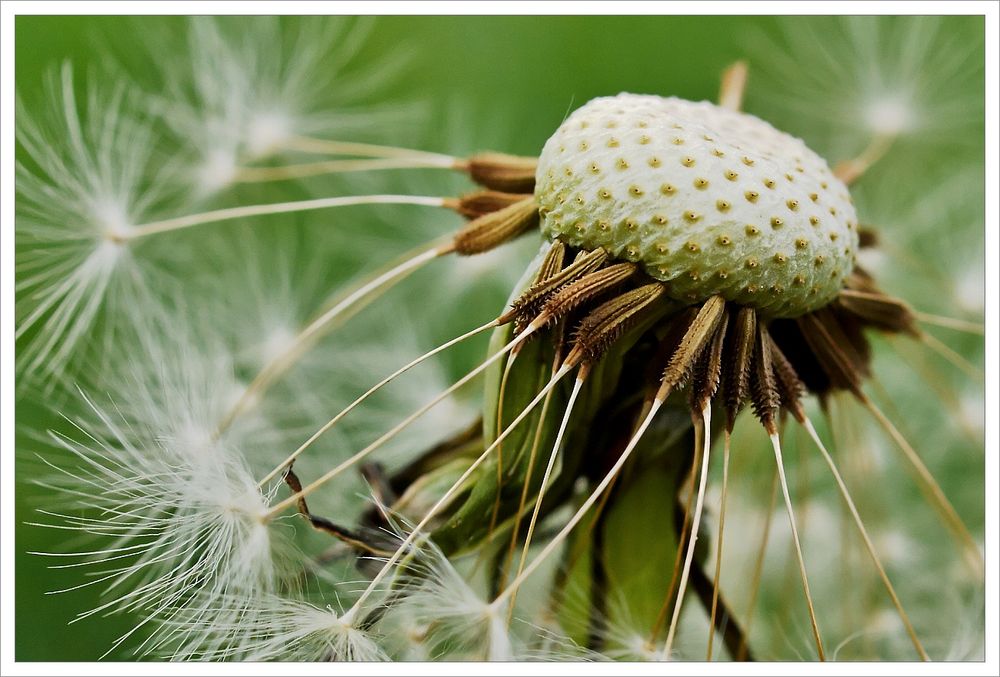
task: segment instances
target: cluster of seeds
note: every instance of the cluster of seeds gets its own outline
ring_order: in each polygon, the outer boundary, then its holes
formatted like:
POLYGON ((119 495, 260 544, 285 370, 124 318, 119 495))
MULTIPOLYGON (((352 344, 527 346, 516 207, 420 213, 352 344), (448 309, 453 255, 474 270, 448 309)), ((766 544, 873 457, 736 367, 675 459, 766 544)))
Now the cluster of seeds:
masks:
POLYGON ((826 305, 836 296, 853 267, 858 242, 856 214, 845 185, 833 175, 825 161, 795 138, 778 131, 759 118, 704 102, 696 103, 674 98, 624 94, 593 100, 573 113, 547 142, 538 162, 536 192, 545 235, 583 249, 603 248, 616 258, 637 263, 652 277, 666 283, 669 295, 678 300, 696 302, 717 294, 775 317, 794 317, 826 305))

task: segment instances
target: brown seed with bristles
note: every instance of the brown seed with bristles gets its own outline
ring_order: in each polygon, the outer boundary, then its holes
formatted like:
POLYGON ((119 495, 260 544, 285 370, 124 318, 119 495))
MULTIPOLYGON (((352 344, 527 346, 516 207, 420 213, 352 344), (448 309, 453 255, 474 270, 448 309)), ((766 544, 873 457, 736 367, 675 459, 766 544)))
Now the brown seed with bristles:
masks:
POLYGON ((532 320, 546 300, 559 289, 571 282, 600 268, 608 259, 607 253, 601 248, 588 252, 580 252, 573 263, 544 279, 539 279, 514 302, 510 310, 499 318, 500 323, 506 323, 517 317, 525 324, 532 320))
POLYGON ((761 329, 765 339, 766 348, 771 354, 772 363, 782 407, 793 414, 800 422, 804 420, 804 414, 800 400, 805 391, 805 387, 791 363, 777 345, 766 329, 761 329))
POLYGON ((837 302, 843 309, 862 320, 864 323, 892 333, 906 333, 917 338, 920 334, 913 312, 905 302, 884 294, 851 290, 842 290, 838 296, 837 302))
POLYGON ((754 349, 753 375, 751 381, 750 395, 755 414, 770 435, 777 432, 776 421, 781 402, 777 383, 774 372, 769 339, 765 328, 758 324, 754 349))
POLYGON ((878 234, 873 229, 866 227, 860 227, 858 230, 858 244, 859 248, 870 248, 878 245, 878 234))
POLYGON ((512 239, 537 226, 539 221, 539 213, 534 199, 529 197, 497 211, 486 214, 474 220, 455 234, 453 241, 454 251, 461 255, 471 255, 486 252, 512 239))
POLYGON ((510 193, 493 190, 480 190, 465 195, 458 199, 453 208, 463 216, 469 219, 474 219, 512 205, 532 196, 528 194, 510 193))
POLYGON ((624 262, 588 274, 554 293, 546 302, 534 323, 549 325, 557 319, 564 316, 576 308, 625 282, 637 272, 638 266, 632 263, 624 262))
POLYGON ((551 278, 563 269, 565 262, 565 258, 567 249, 565 245, 560 242, 553 242, 546 254, 533 282, 533 286, 543 282, 551 278))
POLYGON ((662 283, 651 283, 622 294, 606 302, 588 314, 577 327, 574 347, 563 364, 571 366, 584 361, 593 362, 600 358, 609 347, 632 325, 656 306, 656 302, 666 293, 662 283))
MULTIPOLYGON (((556 241, 551 244, 534 278, 530 289, 537 289, 564 269, 567 247, 560 242, 556 241)), ((520 314, 513 308, 498 319, 498 326, 515 319, 514 334, 519 335, 527 326, 531 318, 524 313, 520 314)), ((541 302, 532 307, 535 312, 541 302)))
POLYGON ((753 350, 757 323, 756 314, 753 308, 745 306, 738 310, 729 330, 726 345, 726 363, 723 375, 724 383, 723 387, 725 408, 727 416, 727 428, 731 431, 738 413, 749 396, 749 381, 753 358, 753 350))
POLYGON ((857 396, 863 398, 862 380, 867 371, 866 364, 853 355, 848 343, 831 315, 815 312, 798 317, 796 321, 806 342, 834 388, 849 390, 857 396))
POLYGON ((692 414, 698 414, 706 408, 719 389, 722 371, 725 341, 729 319, 729 311, 724 311, 707 350, 704 351, 697 364, 692 377, 691 388, 691 396, 692 414))
POLYGON ((656 399, 662 401, 675 389, 683 385, 689 379, 695 363, 714 335, 725 313, 725 300, 720 296, 716 295, 705 301, 685 333, 677 349, 666 366, 656 399))
POLYGON ((534 190, 537 162, 536 158, 509 155, 500 153, 484 152, 473 156, 467 160, 466 166, 470 177, 478 184, 491 189, 514 193, 529 193, 534 190))

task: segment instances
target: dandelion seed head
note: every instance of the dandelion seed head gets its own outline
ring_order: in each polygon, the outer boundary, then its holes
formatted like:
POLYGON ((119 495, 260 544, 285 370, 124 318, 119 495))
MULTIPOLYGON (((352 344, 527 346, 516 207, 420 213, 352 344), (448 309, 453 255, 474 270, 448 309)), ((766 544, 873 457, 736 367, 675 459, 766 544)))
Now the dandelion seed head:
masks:
POLYGON ((591 100, 568 116, 546 143, 539 157, 535 196, 540 207, 542 232, 548 237, 585 249, 602 247, 617 258, 639 264, 651 278, 668 283, 668 295, 675 300, 701 300, 717 295, 778 317, 794 317, 828 304, 843 286, 857 249, 856 214, 846 186, 806 144, 752 115, 706 102, 693 103, 676 97, 624 94, 591 100), (832 265, 820 272, 812 261, 820 255, 832 265), (645 160, 654 151, 663 166, 652 168, 645 160), (726 180, 726 171, 739 176, 738 181, 726 180), (597 175, 587 168, 604 167, 597 175))
MULTIPOLYGON (((76 430, 52 434, 64 458, 45 457, 53 465, 51 525, 96 536, 102 545, 70 555, 106 588, 106 602, 83 616, 109 611, 134 612, 139 621, 132 633, 149 635, 137 651, 177 659, 370 661, 394 658, 506 660, 584 655, 568 640, 512 617, 479 590, 477 574, 425 542, 404 555, 390 589, 381 587, 367 608, 371 616, 343 611, 340 598, 355 595, 343 543, 312 559, 294 551, 286 535, 299 516, 270 519, 281 480, 260 488, 257 478, 327 419, 338 403, 387 372, 386 356, 425 353, 421 328, 463 315, 470 288, 508 278, 518 270, 514 249, 460 260, 433 282, 448 289, 431 304, 419 293, 412 327, 402 306, 382 312, 375 327, 386 340, 371 342, 372 328, 338 334, 336 345, 318 340, 267 395, 253 389, 254 377, 295 350, 313 310, 324 307, 280 268, 277 279, 263 257, 247 256, 269 245, 226 236, 216 243, 248 278, 212 271, 196 283, 185 279, 168 312, 147 327, 140 291, 125 289, 129 319, 140 323, 132 342, 107 344, 128 373, 99 374, 101 399, 83 395, 83 413, 66 415, 76 430), (227 428, 219 425, 238 404, 249 411, 227 428)), ((343 77, 362 37, 318 19, 290 32, 283 20, 198 18, 190 24, 189 59, 158 59, 165 84, 145 105, 183 142, 187 199, 197 202, 238 183, 242 167, 294 152, 297 137, 317 134, 339 138, 382 125, 387 118, 370 108, 349 110, 340 103, 369 100, 380 76, 343 77)), ((142 280, 129 239, 135 227, 149 221, 158 200, 148 187, 157 167, 149 150, 155 135, 127 132, 137 118, 104 116, 93 131, 86 128, 64 82, 64 115, 72 160, 87 171, 79 181, 64 159, 46 160, 46 144, 25 133, 25 146, 43 171, 29 170, 17 228, 71 272, 54 284, 40 255, 25 290, 24 333, 41 326, 42 337, 30 358, 34 365, 60 370, 101 313, 103 300, 121 279, 142 280), (112 147, 117 155, 88 157, 90 148, 112 147), (59 213, 46 203, 67 196, 59 213), (94 133, 101 144, 76 141, 94 133)), ((927 52, 918 41, 902 41, 909 57, 866 74, 854 62, 837 71, 850 85, 826 111, 830 86, 822 69, 795 65, 799 87, 787 87, 805 108, 834 118, 834 125, 894 138, 938 131, 952 103, 938 104, 924 95, 959 66, 946 64, 924 82, 903 68, 908 59, 926 65, 927 52)), ((331 453, 312 452, 295 462, 303 478, 320 476, 353 449, 355 436, 383 431, 445 388, 454 369, 442 360, 424 364, 417 379, 400 378, 351 418, 354 429, 333 431, 324 441, 331 453)), ((379 451, 378 462, 401 466, 475 418, 476 409, 461 397, 447 399, 408 434, 379 451)), ((630 616, 626 600, 611 600, 624 606, 598 629, 608 657, 661 661, 662 650, 630 616)), ((811 527, 809 551, 830 553, 841 515, 814 499, 802 507, 811 527)), ((738 535, 771 515, 735 499, 726 557, 750 561, 752 545, 738 535)), ((358 500, 340 486, 309 494, 310 508, 337 521, 358 515, 358 500)), ((405 497, 407 515, 424 514, 453 476, 442 473, 405 497)), ((857 473, 887 472, 888 447, 867 437, 857 445, 857 473)), ((894 531, 876 535, 888 561, 904 562, 916 550, 906 533, 894 531)), ((786 524, 778 519, 765 570, 775 580, 790 543, 786 524)), ((515 613, 529 608, 558 627, 549 596, 525 588, 515 613)), ((380 234, 366 222, 355 239, 335 233, 367 261, 380 234)), ((851 23, 848 43, 871 47, 864 59, 881 59, 880 42, 851 23)), ((793 652, 813 655, 799 626, 782 639, 793 652)), ((875 632, 899 634, 898 620, 878 612, 870 624, 875 632)), ((746 569, 727 566, 724 591, 746 586, 746 569)), ((985 301, 959 281, 953 290, 981 313, 985 301)), ((815 589, 825 593, 837 576, 830 558, 815 589)), ((701 166, 723 155, 681 155, 682 167, 701 166)), ((731 214, 734 203, 713 197, 703 210, 731 214)), ((712 192, 737 181, 734 169, 712 179, 712 192)), ((628 181, 620 187, 635 200, 651 191, 628 181)), ((867 270, 886 267, 884 260, 862 251, 867 270)), ((806 200, 780 199, 780 208, 797 213, 806 200)), ((709 184, 699 173, 689 185, 707 197, 709 184)), ((575 477, 578 494, 587 493, 591 478, 575 477)), ((788 214, 767 226, 788 229, 788 214)), ((312 249, 306 258, 335 266, 312 249)), ((704 217, 688 210, 680 216, 693 223, 704 217)), ((594 622, 592 606, 576 616, 594 622)), ((809 55, 811 37, 796 36, 809 55)), ((729 236, 714 240, 721 248, 734 244, 729 236)), ((315 287, 336 276, 314 276, 315 287)), ((691 624, 680 633, 696 637, 691 624)))

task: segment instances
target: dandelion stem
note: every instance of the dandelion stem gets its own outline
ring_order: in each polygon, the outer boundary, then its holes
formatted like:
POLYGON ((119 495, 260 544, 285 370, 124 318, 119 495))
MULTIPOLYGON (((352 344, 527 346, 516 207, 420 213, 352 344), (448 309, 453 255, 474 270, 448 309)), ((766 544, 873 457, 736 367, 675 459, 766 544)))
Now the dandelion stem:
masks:
POLYGON ((235 181, 243 183, 255 183, 285 180, 330 174, 401 169, 438 168, 452 168, 454 163, 450 161, 445 163, 435 159, 430 159, 418 156, 410 157, 401 157, 366 159, 341 159, 268 167, 242 167, 237 172, 235 181))
POLYGON ((664 660, 668 659, 671 653, 692 563, 703 509, 709 464, 709 456, 711 445, 711 405, 707 404, 701 411, 703 431, 702 435, 703 441, 702 460, 698 491, 690 535, 673 612, 662 654, 664 660))
POLYGON ((983 381, 985 375, 967 360, 944 343, 930 334, 926 333, 920 333, 920 342, 925 345, 950 363, 964 372, 970 377, 978 381, 983 381))
POLYGON ((894 142, 896 137, 894 134, 879 134, 874 136, 867 146, 855 157, 841 162, 836 165, 833 172, 835 176, 848 185, 853 183, 867 172, 867 170, 885 155, 894 142))
MULTIPOLYGON (((694 499, 696 495, 695 484, 697 473, 697 467, 700 462, 700 454, 703 444, 700 437, 703 431, 699 421, 693 424, 694 441, 693 446, 693 456, 690 468, 684 480, 687 496, 684 506, 682 522, 677 534, 677 544, 671 578, 665 592, 665 595, 646 643, 647 651, 652 652, 658 642, 658 636, 667 622, 667 618, 680 573, 684 551, 683 545, 688 537, 690 522, 693 510, 694 499)), ((649 407, 648 403, 643 406, 649 407)))
MULTIPOLYGON (((496 480, 497 492, 493 505, 488 529, 486 542, 492 542, 498 519, 501 503, 501 489, 503 482, 503 472, 504 468, 503 457, 503 447, 501 443, 496 450, 496 480)), ((502 420, 508 380, 514 363, 520 352, 520 346, 511 351, 509 358, 506 360, 500 381, 497 400, 496 427, 497 432, 502 429, 502 420)), ((483 562, 487 552, 485 548, 476 562, 476 569, 483 562)))
POLYGON ((342 419, 368 398, 383 387, 407 371, 445 350, 498 325, 497 321, 493 320, 445 343, 418 357, 397 370, 376 384, 332 418, 312 435, 298 448, 264 477, 258 485, 263 486, 292 463, 319 438, 331 429, 342 419))
POLYGON ((341 196, 280 203, 249 205, 214 210, 137 225, 117 235, 120 239, 128 241, 163 233, 176 231, 203 224, 214 223, 242 218, 362 205, 381 204, 412 205, 434 207, 447 207, 450 199, 441 197, 386 194, 373 195, 341 196))
POLYGON ((713 579, 713 592, 710 616, 710 625, 706 660, 710 662, 713 658, 713 647, 720 590, 720 583, 724 536, 724 530, 728 489, 728 481, 731 440, 731 433, 728 427, 724 430, 723 471, 720 505, 720 512, 717 539, 715 569, 713 579))
POLYGON ((751 579, 749 598, 743 636, 734 656, 734 660, 739 661, 746 660, 748 653, 747 641, 750 635, 755 608, 762 578, 764 562, 771 529, 772 519, 774 513, 777 497, 778 481, 779 475, 775 469, 771 486, 769 506, 764 518, 764 526, 761 540, 755 560, 754 570, 751 579))
POLYGON ((659 396, 653 403, 647 415, 614 465, 565 526, 526 567, 490 605, 494 608, 498 608, 513 595, 524 582, 563 542, 614 480, 636 447, 663 403, 659 396))
MULTIPOLYGON (((559 427, 541 482, 538 494, 535 499, 533 510, 530 518, 515 577, 519 577, 523 572, 546 490, 554 468, 572 412, 579 394, 589 373, 589 365, 585 364, 580 368, 559 427)), ((508 626, 512 616, 512 612, 516 599, 516 591, 511 596, 508 618, 508 626)))
MULTIPOLYGON (((796 513, 796 527, 800 532, 808 534, 809 498, 808 462, 809 458, 801 452, 801 439, 793 447, 797 462, 795 462, 798 509, 796 513)), ((780 592, 777 614, 784 622, 789 622, 793 618, 794 600, 796 593, 794 586, 784 586, 780 592)), ((798 564, 795 552, 795 542, 790 542, 787 551, 783 557, 783 573, 779 574, 781 580, 792 580, 794 576, 798 575, 798 564)), ((783 461, 789 450, 788 438, 785 426, 782 422, 781 435, 785 437, 785 446, 783 450, 783 461)))
POLYGON ((383 566, 351 608, 341 618, 345 624, 352 624, 355 616, 382 580, 416 540, 427 525, 461 488, 476 470, 492 453, 497 446, 515 429, 574 366, 567 364, 561 368, 533 399, 498 437, 469 467, 435 504, 415 527, 383 566))
POLYGON ((897 354, 917 375, 925 385, 935 391, 961 428, 963 433, 972 444, 978 445, 982 444, 981 437, 976 431, 968 417, 963 411, 959 396, 954 387, 949 384, 949 379, 943 377, 942 373, 927 361, 925 355, 912 353, 912 347, 909 342, 897 341, 895 337, 889 335, 887 343, 896 350, 897 354))
POLYGON ((257 374, 221 422, 216 432, 216 438, 226 431, 235 420, 254 405, 266 389, 300 359, 318 339, 357 312, 369 301, 384 293, 427 263, 451 251, 448 245, 434 245, 428 250, 424 244, 416 253, 408 252, 402 261, 387 270, 379 270, 374 277, 364 278, 356 285, 347 289, 333 300, 329 307, 299 332, 289 346, 279 354, 271 359, 257 374))
POLYGON ((981 335, 985 336, 985 327, 982 323, 970 321, 918 311, 912 311, 917 320, 923 323, 973 334, 981 335))
MULTIPOLYGON (((501 570, 499 592, 503 590, 515 550, 520 528, 521 519, 526 505, 539 447, 552 396, 551 390, 544 399, 534 433, 530 450, 517 510, 514 515, 514 519, 508 549, 501 570)), ((559 364, 558 350, 552 365, 553 376, 558 370, 559 364)), ((498 513, 500 493, 500 485, 498 484, 497 500, 494 505, 494 516, 498 513)), ((579 382, 579 373, 576 381, 579 382)), ((495 524, 495 518, 491 524, 495 524)), ((508 625, 510 618, 508 614, 508 625)))
POLYGON ((319 478, 274 506, 266 517, 271 520, 303 497, 308 495, 347 469, 362 460, 391 439, 434 406, 470 381, 496 361, 500 359, 515 346, 524 340, 537 328, 535 324, 530 326, 505 346, 455 383, 421 407, 375 441, 319 478))
POLYGON ((816 431, 812 423, 803 413, 801 422, 820 451, 833 475, 843 498, 863 539, 868 552, 891 599, 921 660, 926 662, 929 658, 916 634, 911 622, 902 605, 873 545, 848 489, 834 461, 816 431))
POLYGON ((984 562, 978 546, 959 515, 925 464, 903 435, 869 398, 864 397, 861 401, 880 425, 890 436, 915 471, 919 485, 932 505, 937 509, 953 536, 962 545, 967 563, 978 576, 982 576, 984 571, 984 562))
POLYGON ((417 150, 390 146, 353 142, 347 142, 307 137, 292 137, 283 143, 284 149, 308 153, 334 155, 348 155, 383 158, 396 158, 419 159, 442 167, 453 166, 457 168, 462 165, 462 160, 449 155, 417 150))
POLYGON ((748 67, 745 61, 736 61, 724 70, 722 77, 719 98, 719 106, 738 112, 741 108, 748 75, 748 67))
POLYGON ((825 661, 825 653, 820 635, 810 590, 793 509, 785 476, 780 445, 777 432, 770 432, 769 436, 773 447, 779 479, 790 525, 801 580, 810 618, 810 622, 818 653, 819 660, 825 661))

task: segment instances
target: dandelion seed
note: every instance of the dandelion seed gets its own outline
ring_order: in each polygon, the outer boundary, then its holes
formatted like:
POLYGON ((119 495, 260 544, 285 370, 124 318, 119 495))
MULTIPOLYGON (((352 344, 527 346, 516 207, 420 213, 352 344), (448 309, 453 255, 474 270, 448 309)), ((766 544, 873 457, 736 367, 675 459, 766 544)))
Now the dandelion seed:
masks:
POLYGON ((430 660, 511 660, 516 657, 512 640, 507 631, 504 612, 496 609, 478 595, 442 553, 429 545, 420 548, 416 555, 416 569, 398 581, 402 591, 402 602, 391 611, 396 619, 420 634, 420 644, 430 660))
MULTIPOLYGON (((70 359, 75 347, 103 305, 112 280, 121 276, 136 293, 132 299, 123 293, 120 304, 143 303, 144 280, 139 273, 115 275, 123 261, 132 261, 134 245, 147 238, 161 237, 198 226, 247 218, 370 204, 400 204, 463 210, 478 196, 462 199, 404 195, 341 196, 281 203, 239 206, 139 223, 132 219, 125 221, 126 201, 113 210, 102 201, 92 204, 90 181, 140 181, 131 169, 121 177, 106 176, 81 139, 75 160, 80 167, 64 167, 56 157, 39 157, 38 163, 50 163, 50 185, 28 175, 19 182, 25 205, 18 234, 32 242, 33 247, 23 251, 32 272, 42 265, 44 256, 51 256, 48 266, 23 282, 22 306, 31 303, 18 329, 18 338, 43 321, 42 339, 36 338, 32 348, 24 352, 28 370, 46 369, 57 376, 70 359), (91 206, 92 218, 81 223, 76 215, 65 214, 73 208, 86 209, 91 206), (52 192, 66 191, 66 201, 57 204, 45 199, 52 192), (92 169, 97 173, 78 178, 71 172, 92 169), (64 211, 46 213, 45 208, 64 211), (114 217, 112 223, 99 220, 114 217)), ((391 270, 369 281, 303 330, 282 355, 268 364, 273 369, 283 371, 288 360, 294 361, 314 335, 338 316, 378 290, 384 289, 434 258, 472 246, 477 252, 494 246, 476 239, 499 237, 499 242, 520 232, 481 234, 479 229, 496 217, 486 213, 455 236, 467 239, 439 246, 432 245, 391 270)), ((36 132, 28 131, 24 133, 25 143, 38 152, 45 151, 36 132)), ((72 86, 68 70, 64 71, 63 89, 73 116, 72 86)), ((71 138, 79 137, 79 119, 68 119, 71 138)), ((501 213, 514 206, 494 205, 492 210, 501 213)), ((112 126, 116 119, 112 116, 105 124, 112 126)), ((117 133, 100 128, 99 133, 117 133)))
POLYGON ((84 105, 78 104, 72 72, 68 64, 49 83, 48 94, 58 110, 51 120, 43 122, 28 113, 19 102, 17 138, 31 162, 17 164, 17 262, 19 277, 17 288, 18 340, 30 341, 18 354, 19 372, 56 382, 65 376, 72 354, 97 323, 105 297, 121 297, 125 303, 149 304, 151 300, 141 263, 124 244, 135 225, 167 199, 169 171, 164 172, 164 180, 151 186, 147 181, 156 146, 154 130, 148 122, 136 114, 133 102, 124 87, 91 88, 84 105))
POLYGON ((967 85, 979 76, 981 66, 972 59, 977 39, 971 23, 940 17, 911 17, 905 20, 852 17, 831 17, 819 22, 785 21, 780 40, 762 39, 752 46, 758 56, 753 65, 763 71, 761 105, 771 105, 821 121, 838 145, 827 150, 844 157, 856 153, 858 148, 845 148, 842 143, 859 141, 859 131, 879 140, 910 137, 923 148, 954 142, 981 116, 981 102, 970 95, 976 89, 967 85))
POLYGON ((206 195, 222 190, 242 178, 244 164, 294 150, 303 137, 334 134, 352 137, 373 130, 381 130, 415 115, 414 107, 401 104, 377 106, 371 104, 372 97, 399 72, 400 59, 386 55, 377 66, 364 68, 350 63, 372 29, 370 19, 353 21, 340 17, 312 17, 307 21, 285 21, 276 17, 257 17, 238 21, 222 17, 198 17, 190 19, 185 58, 164 60, 162 53, 176 53, 176 47, 160 44, 153 59, 162 66, 163 87, 150 95, 150 107, 198 159, 195 188, 206 195))
MULTIPOLYGON (((266 501, 239 460, 223 451, 189 446, 189 440, 177 439, 160 449, 144 447, 130 440, 115 412, 102 412, 94 405, 94 412, 108 432, 100 433, 81 425, 81 435, 92 437, 93 446, 60 436, 55 441, 78 460, 78 470, 63 469, 62 491, 78 497, 82 507, 100 517, 80 517, 67 513, 52 513, 67 528, 112 538, 112 550, 128 552, 128 559, 98 573, 88 585, 106 583, 112 600, 80 616, 85 617, 108 610, 135 611, 146 620, 135 629, 163 615, 204 585, 220 594, 231 589, 270 588, 276 581, 272 539, 261 519, 266 509, 266 501)), ((100 551, 73 555, 97 566, 108 563, 100 551)), ((156 433, 146 431, 147 443, 157 444, 156 433)))
POLYGON ((195 597, 204 608, 210 608, 215 597, 272 591, 282 579, 292 555, 283 534, 265 523, 271 495, 260 491, 245 457, 233 441, 214 438, 213 413, 231 404, 231 393, 217 377, 219 362, 192 363, 189 356, 172 360, 149 339, 145 353, 158 357, 159 379, 140 364, 124 389, 119 381, 120 400, 102 404, 80 393, 87 410, 74 422, 71 434, 52 433, 52 440, 65 457, 46 461, 53 471, 45 482, 67 501, 67 508, 41 510, 48 518, 44 525, 99 537, 106 544, 93 551, 52 555, 77 560, 70 566, 93 568, 93 577, 85 585, 103 586, 108 601, 80 615, 80 619, 109 611, 136 613, 141 621, 114 645, 141 631, 149 635, 136 651, 154 647, 164 640, 157 633, 161 625, 180 613, 191 613, 195 597))
POLYGON ((185 642, 171 654, 174 659, 265 661, 306 661, 310 662, 353 661, 367 662, 388 660, 389 656, 379 644, 377 636, 344 623, 340 615, 329 605, 323 607, 292 597, 272 593, 241 597, 231 595, 215 597, 189 606, 206 612, 208 618, 192 613, 189 607, 185 614, 172 618, 169 623, 172 633, 185 642))

